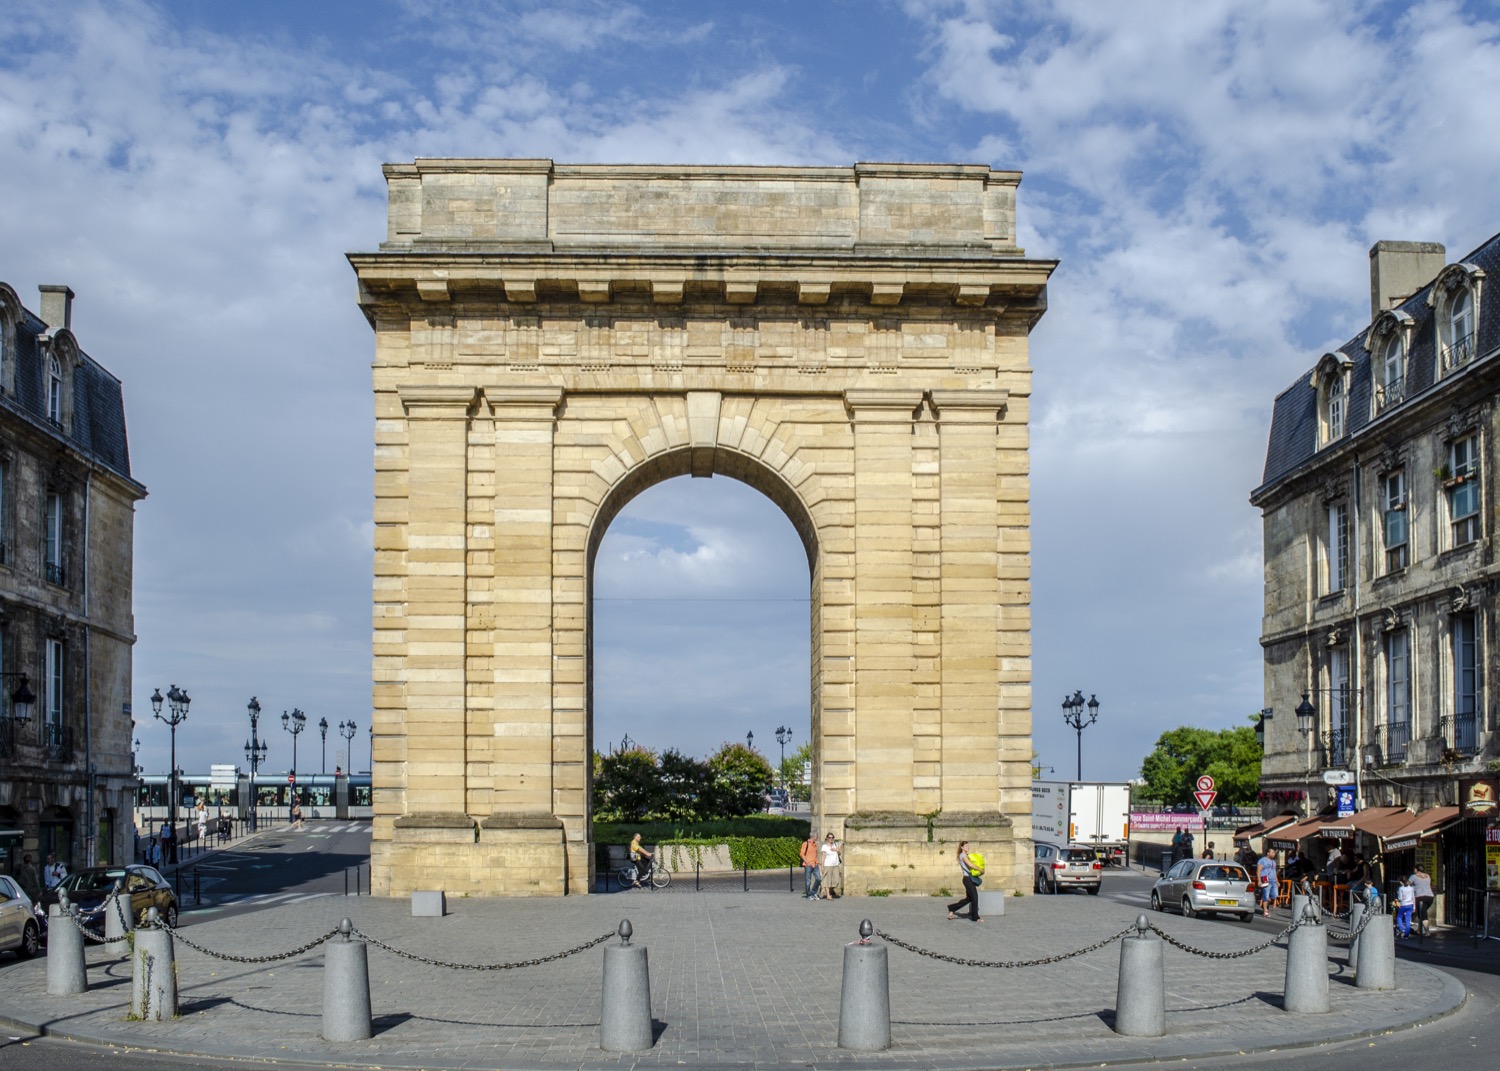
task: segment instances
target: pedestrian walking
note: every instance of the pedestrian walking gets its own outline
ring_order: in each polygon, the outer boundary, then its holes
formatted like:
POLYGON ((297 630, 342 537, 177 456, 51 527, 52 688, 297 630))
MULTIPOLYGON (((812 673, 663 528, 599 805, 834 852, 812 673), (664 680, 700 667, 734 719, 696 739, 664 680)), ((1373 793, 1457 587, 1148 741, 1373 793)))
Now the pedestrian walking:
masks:
POLYGON ((177 842, 175 826, 171 818, 167 818, 162 824, 159 835, 162 864, 177 864, 177 842))
POLYGON ((194 814, 198 841, 200 846, 206 841, 207 837, 208 814, 205 800, 199 796, 196 800, 194 814))
POLYGON ((969 909, 969 918, 976 923, 982 921, 979 910, 978 889, 984 869, 983 857, 977 853, 970 853, 968 849, 968 841, 960 841, 956 853, 965 897, 948 906, 947 918, 951 920, 957 917, 955 913, 967 905, 969 909))
POLYGON ((811 830, 799 850, 799 857, 804 869, 805 894, 804 898, 809 901, 817 899, 821 884, 821 876, 819 868, 819 848, 816 832, 811 830))
POLYGON ((1431 907, 1435 899, 1430 875, 1418 864, 1408 879, 1413 889, 1416 919, 1419 935, 1424 936, 1429 933, 1427 918, 1431 907))
POLYGON ((1257 867, 1259 890, 1263 916, 1269 918, 1271 905, 1275 902, 1279 893, 1278 884, 1278 867, 1275 853, 1267 839, 1257 867))
POLYGON ((1412 919, 1415 907, 1415 893, 1409 877, 1400 879, 1400 885, 1397 892, 1397 908, 1395 920, 1395 925, 1398 936, 1405 939, 1410 937, 1412 919))
POLYGON ((49 853, 46 857, 46 861, 43 871, 43 879, 46 889, 52 889, 67 877, 68 873, 66 866, 57 860, 55 854, 49 853))
POLYGON ((1213 842, 1207 842, 1204 850, 1201 856, 1202 859, 1211 860, 1215 858, 1215 847, 1213 842))
POLYGON ((15 878, 17 883, 34 904, 40 903, 43 892, 39 875, 32 855, 28 853, 23 856, 22 864, 15 870, 15 878))
POLYGON ((299 831, 303 830, 303 814, 300 800, 294 797, 291 805, 290 818, 292 828, 299 831))
POLYGON ((841 850, 832 832, 828 832, 820 847, 819 865, 822 899, 830 900, 841 894, 840 880, 841 872, 841 850))

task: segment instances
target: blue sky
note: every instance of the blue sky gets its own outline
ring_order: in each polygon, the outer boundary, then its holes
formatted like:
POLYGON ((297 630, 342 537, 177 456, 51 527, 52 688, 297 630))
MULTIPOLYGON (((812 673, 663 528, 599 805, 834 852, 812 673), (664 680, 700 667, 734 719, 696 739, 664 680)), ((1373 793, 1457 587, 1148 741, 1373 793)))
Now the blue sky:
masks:
MULTIPOLYGON (((1084 735, 1085 776, 1130 777, 1161 731, 1183 723, 1224 726, 1297 697, 1261 695, 1259 518, 1245 500, 1259 479, 1272 396, 1368 320, 1367 248, 1380 238, 1444 241, 1453 260, 1500 228, 1500 20, 1490 5, 1450 3, 1217 2, 901 3, 177 3, 10 0, 0 35, 0 275, 35 308, 37 283, 67 282, 78 293, 73 324, 83 346, 125 382, 135 473, 151 490, 137 518, 135 708, 173 681, 192 692, 193 712, 179 742, 187 766, 241 760, 247 700, 368 726, 372 343, 343 253, 374 248, 385 230, 381 163, 427 156, 540 156, 564 161, 845 165, 862 160, 966 161, 1024 170, 1019 227, 1029 254, 1061 260, 1033 346, 1035 739, 1043 763, 1070 774, 1074 747, 1058 705, 1075 687, 1100 696, 1102 719, 1084 735)), ((807 739, 806 564, 789 524, 767 503, 724 479, 661 484, 618 519, 600 553, 597 737, 702 752, 751 730, 764 747, 783 721, 807 739)), ((140 731, 147 768, 165 768, 166 732, 158 725, 140 731)), ((288 739, 273 725, 271 768, 289 766, 288 739)))

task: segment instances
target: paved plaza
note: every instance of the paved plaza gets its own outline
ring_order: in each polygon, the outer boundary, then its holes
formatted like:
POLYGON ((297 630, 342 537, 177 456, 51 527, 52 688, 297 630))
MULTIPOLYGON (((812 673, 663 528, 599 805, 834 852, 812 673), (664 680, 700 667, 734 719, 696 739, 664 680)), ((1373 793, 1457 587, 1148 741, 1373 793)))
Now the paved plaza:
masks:
MULTIPOLYGON (((1399 961, 1395 992, 1359 991, 1348 980, 1339 945, 1331 955, 1331 1013, 1296 1017, 1279 1008, 1286 951, 1279 945, 1243 959, 1213 960, 1166 949, 1168 1036, 1155 1039, 1123 1038, 1112 1033, 1119 945, 1046 966, 1002 970, 959 966, 892 947, 889 952, 894 1046, 888 1052, 858 1055, 837 1047, 842 951, 864 916, 909 943, 958 957, 1010 960, 1044 957, 1091 944, 1127 928, 1138 912, 1101 896, 1019 897, 980 924, 946 920, 943 902, 934 898, 864 898, 812 903, 784 894, 634 892, 607 896, 451 901, 445 918, 411 918, 409 902, 377 898, 327 898, 189 925, 184 935, 216 951, 252 956, 290 950, 332 929, 346 913, 359 929, 392 945, 452 962, 504 962, 549 955, 611 931, 627 916, 649 951, 656 1044, 648 1053, 619 1056, 597 1048, 603 954, 599 947, 562 960, 522 969, 475 972, 427 966, 372 948, 369 957, 376 1035, 371 1041, 335 1044, 321 1040, 322 953, 264 965, 232 964, 177 946, 181 1016, 161 1023, 128 1022, 129 962, 101 948, 90 947, 87 995, 47 997, 44 959, 8 968, 0 1015, 59 1036, 183 1052, 363 1066, 497 1068, 836 1066, 959 1068, 1082 1064, 1309 1045, 1392 1029, 1446 1015, 1465 1000, 1462 984, 1432 967, 1399 961)), ((1270 935, 1240 923, 1153 915, 1160 928, 1203 949, 1230 951, 1264 943, 1270 935)))

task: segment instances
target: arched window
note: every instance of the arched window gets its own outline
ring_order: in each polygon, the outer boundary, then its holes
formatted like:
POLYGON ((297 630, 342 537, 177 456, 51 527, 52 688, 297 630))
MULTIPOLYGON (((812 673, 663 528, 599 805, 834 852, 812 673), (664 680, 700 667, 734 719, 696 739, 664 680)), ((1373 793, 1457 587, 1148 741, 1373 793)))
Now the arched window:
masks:
POLYGON ((1477 354, 1475 332, 1485 273, 1471 263, 1451 264, 1436 277, 1429 294, 1428 305, 1434 309, 1441 374, 1447 374, 1469 364, 1477 354))
POLYGON ((1323 394, 1323 417, 1324 443, 1331 442, 1343 437, 1346 424, 1346 399, 1344 378, 1341 372, 1337 371, 1326 377, 1323 394))
POLYGON ((1405 358, 1403 341, 1399 332, 1393 332, 1386 344, 1382 354, 1381 365, 1381 377, 1377 390, 1377 410, 1382 411, 1401 402, 1404 398, 1405 378, 1405 358))
POLYGON ((62 426, 63 400, 63 380, 61 363, 55 355, 49 355, 47 362, 46 405, 47 419, 56 426, 62 426))

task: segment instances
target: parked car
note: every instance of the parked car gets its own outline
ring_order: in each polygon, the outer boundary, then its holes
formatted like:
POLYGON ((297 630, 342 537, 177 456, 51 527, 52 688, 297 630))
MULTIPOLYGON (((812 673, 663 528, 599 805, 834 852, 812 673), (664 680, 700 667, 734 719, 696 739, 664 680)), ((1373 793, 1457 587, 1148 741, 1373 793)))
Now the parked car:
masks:
POLYGON ((0 874, 0 950, 14 951, 23 958, 32 958, 40 951, 42 927, 37 918, 35 908, 31 900, 11 877, 0 874))
POLYGON ((1239 864, 1200 858, 1180 860, 1154 884, 1150 897, 1152 909, 1160 911, 1170 905, 1179 908, 1185 917, 1216 913, 1239 915, 1244 922, 1250 922, 1256 912, 1256 887, 1246 870, 1239 864))
POLYGON ((132 917, 139 922, 150 907, 157 907, 162 919, 170 926, 177 926, 178 908, 175 893, 170 885, 153 866, 133 864, 122 867, 98 867, 81 869, 70 874, 55 887, 44 892, 42 900, 44 912, 59 900, 59 890, 65 890, 71 902, 81 910, 86 925, 103 930, 102 909, 106 899, 118 881, 130 895, 132 917))
POLYGON ((1034 891, 1055 893, 1067 888, 1083 888, 1091 895, 1099 895, 1102 866, 1093 847, 1080 845, 1062 846, 1039 842, 1035 844, 1034 891))

